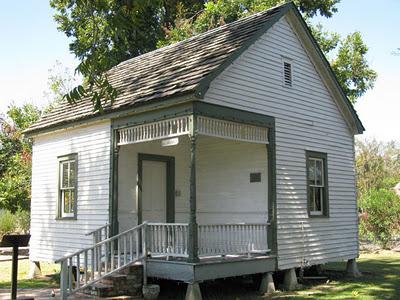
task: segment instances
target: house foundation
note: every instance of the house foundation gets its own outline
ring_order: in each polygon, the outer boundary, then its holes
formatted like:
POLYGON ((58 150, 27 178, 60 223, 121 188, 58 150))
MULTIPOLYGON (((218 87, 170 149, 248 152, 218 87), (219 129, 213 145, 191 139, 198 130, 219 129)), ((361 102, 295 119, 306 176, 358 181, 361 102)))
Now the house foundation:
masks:
POLYGON ((260 294, 266 294, 274 293, 275 291, 275 286, 273 278, 273 273, 271 272, 270 272, 263 274, 263 275, 259 289, 260 294))
POLYGON ((291 291, 296 289, 298 284, 296 272, 294 268, 293 268, 285 271, 284 280, 284 289, 288 291, 291 291))
POLYGON ((362 276, 362 274, 358 269, 358 268, 357 264, 356 259, 349 259, 347 262, 346 271, 347 275, 356 278, 362 276))
POLYGON ((199 283, 188 283, 185 299, 186 300, 202 300, 202 297, 200 288, 199 283))
POLYGON ((38 277, 42 275, 41 269, 40 262, 36 261, 30 261, 30 270, 28 275, 28 279, 33 279, 38 277))

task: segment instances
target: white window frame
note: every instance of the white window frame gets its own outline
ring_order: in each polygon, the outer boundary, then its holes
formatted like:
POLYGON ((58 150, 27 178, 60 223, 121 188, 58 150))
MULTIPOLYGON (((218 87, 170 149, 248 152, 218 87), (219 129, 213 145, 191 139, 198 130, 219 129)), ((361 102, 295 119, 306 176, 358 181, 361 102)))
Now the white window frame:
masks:
POLYGON ((78 163, 77 154, 69 154, 58 158, 58 188, 57 219, 76 219, 77 209, 77 165, 78 163), (70 199, 68 211, 65 211, 65 194, 70 193, 71 198, 71 193, 69 192, 73 192, 73 203, 70 199), (64 169, 66 165, 68 169, 67 172, 68 179, 67 180, 69 186, 63 187, 63 183, 64 169), (75 176, 74 180, 71 185, 69 176, 71 175, 71 163, 75 164, 73 171, 75 176))
MULTIPOLYGON (((313 157, 309 157, 308 160, 308 167, 312 162, 314 165, 314 184, 310 184, 309 173, 307 173, 307 180, 309 188, 312 189, 316 190, 317 189, 321 189, 320 194, 320 210, 315 210, 316 206, 317 208, 316 201, 316 194, 314 191, 313 195, 314 196, 312 202, 313 209, 314 210, 310 209, 310 215, 322 216, 324 211, 325 194, 324 190, 325 188, 325 176, 324 163, 324 159, 320 158, 313 157), (317 184, 317 176, 316 178, 317 170, 317 163, 319 160, 321 167, 321 184, 317 184)), ((306 171, 309 172, 309 170, 306 171)), ((310 201, 310 199, 307 200, 310 201)))

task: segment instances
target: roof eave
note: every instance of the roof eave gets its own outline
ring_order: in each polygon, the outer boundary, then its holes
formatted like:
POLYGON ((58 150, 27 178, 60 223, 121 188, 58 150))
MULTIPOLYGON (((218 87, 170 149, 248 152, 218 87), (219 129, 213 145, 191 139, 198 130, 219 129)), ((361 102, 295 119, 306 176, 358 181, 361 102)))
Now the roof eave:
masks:
POLYGON ((365 130, 365 129, 352 104, 344 92, 330 64, 323 53, 319 45, 312 34, 311 31, 296 7, 292 11, 297 18, 301 25, 304 31, 308 37, 321 60, 324 67, 332 81, 336 89, 339 93, 346 107, 350 113, 353 119, 356 131, 356 134, 362 134, 365 130))
POLYGON ((81 118, 60 122, 43 127, 31 129, 27 129, 23 131, 24 136, 29 137, 33 137, 42 134, 48 133, 73 127, 85 125, 89 123, 101 121, 110 119, 114 119, 136 114, 145 112, 146 111, 161 109, 183 103, 197 100, 193 91, 188 91, 188 92, 170 97, 166 97, 158 98, 149 102, 140 102, 135 105, 131 105, 128 107, 123 107, 101 114, 95 115, 97 116, 89 115, 81 118))

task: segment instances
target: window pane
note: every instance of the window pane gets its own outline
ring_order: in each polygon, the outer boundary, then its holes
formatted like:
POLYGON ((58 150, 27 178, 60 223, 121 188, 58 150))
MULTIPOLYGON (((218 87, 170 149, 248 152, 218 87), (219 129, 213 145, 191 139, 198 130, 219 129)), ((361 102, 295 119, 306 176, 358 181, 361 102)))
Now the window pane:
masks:
POLYGON ((315 188, 311 187, 310 189, 309 198, 309 203, 311 204, 310 206, 310 210, 313 211, 315 210, 315 206, 314 202, 315 203, 314 199, 315 195, 315 188))
POLYGON ((322 160, 316 160, 316 185, 323 185, 323 167, 322 160))
POLYGON ((73 191, 72 189, 70 192, 70 212, 73 213, 74 211, 75 194, 75 193, 74 189, 73 191))
POLYGON ((62 163, 61 166, 62 170, 61 171, 61 177, 62 187, 64 188, 68 187, 68 163, 62 163))
POLYGON ((322 211, 322 188, 315 188, 315 211, 322 211))
POLYGON ((75 161, 71 161, 69 164, 70 169, 69 176, 69 187, 74 187, 75 183, 75 161))
POLYGON ((64 203, 63 203, 64 205, 63 210, 64 208, 64 213, 69 213, 70 211, 70 192, 68 191, 62 191, 63 195, 64 203))
POLYGON ((311 159, 309 159, 309 164, 308 177, 309 183, 307 184, 311 185, 314 185, 315 183, 315 160, 311 159))

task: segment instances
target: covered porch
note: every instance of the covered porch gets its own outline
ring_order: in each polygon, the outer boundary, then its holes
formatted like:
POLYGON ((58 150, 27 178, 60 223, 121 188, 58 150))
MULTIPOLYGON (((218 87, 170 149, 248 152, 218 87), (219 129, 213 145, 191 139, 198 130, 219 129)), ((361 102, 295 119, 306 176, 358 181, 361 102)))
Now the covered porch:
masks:
POLYGON ((188 282, 190 288, 205 280, 270 272, 277 268, 276 233, 274 119, 267 116, 199 102, 190 102, 158 110, 153 110, 114 119, 112 123, 112 139, 110 179, 110 223, 87 234, 94 236, 92 246, 60 259, 62 295, 68 295, 89 287, 95 283, 136 263, 143 264, 144 278, 151 277, 188 282))
POLYGON ((196 268, 220 268, 228 262, 232 263, 228 273, 232 276, 248 274, 275 269, 276 243, 275 231, 274 119, 267 116, 199 102, 193 102, 113 120, 113 160, 111 188, 112 198, 110 209, 111 235, 115 235, 147 222, 148 276, 179 280, 187 282, 223 277, 227 275, 222 272, 205 272, 210 278, 194 276, 196 268), (248 268, 243 268, 240 261, 247 262, 248 268), (261 259, 267 262, 258 268, 261 259))

